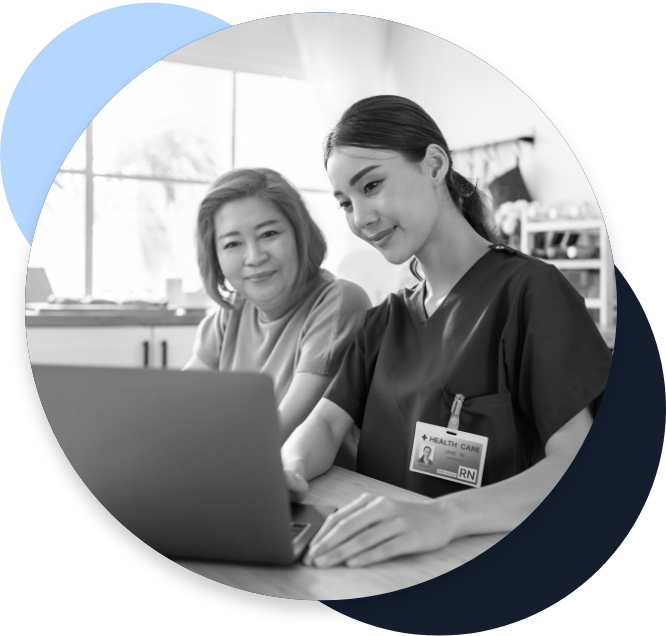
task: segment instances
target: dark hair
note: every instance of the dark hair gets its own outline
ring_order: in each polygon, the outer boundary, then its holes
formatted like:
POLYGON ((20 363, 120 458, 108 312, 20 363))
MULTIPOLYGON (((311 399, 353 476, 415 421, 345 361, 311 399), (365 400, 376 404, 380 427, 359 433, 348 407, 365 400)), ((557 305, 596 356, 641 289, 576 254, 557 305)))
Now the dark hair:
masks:
POLYGON ((199 206, 196 229, 198 266, 206 290, 209 296, 223 307, 232 308, 229 298, 231 291, 225 286, 225 278, 217 257, 214 218, 220 207, 229 202, 255 196, 273 204, 285 215, 295 232, 299 270, 295 283, 296 287, 305 286, 318 272, 325 255, 327 247, 324 236, 310 215, 302 198, 291 183, 276 171, 264 168, 236 169, 226 173, 213 182, 199 206))
MULTIPOLYGON (((445 182, 452 199, 467 221, 478 234, 488 241, 497 242, 498 238, 485 201, 485 195, 473 184, 453 169, 450 149, 441 131, 433 119, 416 103, 406 98, 390 95, 379 95, 360 100, 347 109, 336 126, 327 136, 324 143, 324 164, 326 164, 334 147, 345 146, 398 151, 409 161, 417 163, 423 160, 428 146, 434 144, 440 146, 448 156, 450 166, 445 182)), ((412 261, 411 270, 420 278, 412 261)))

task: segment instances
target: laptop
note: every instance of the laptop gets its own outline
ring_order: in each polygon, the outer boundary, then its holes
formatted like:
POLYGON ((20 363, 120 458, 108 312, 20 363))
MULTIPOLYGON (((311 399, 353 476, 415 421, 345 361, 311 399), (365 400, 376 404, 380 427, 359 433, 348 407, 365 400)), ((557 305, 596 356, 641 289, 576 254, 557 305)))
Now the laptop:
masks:
POLYGON ((103 506, 132 533, 160 553, 171 558, 282 565, 295 563, 334 507, 291 504, 282 470, 277 414, 272 379, 263 374, 33 365, 33 373, 43 408, 60 445, 77 473, 103 506))

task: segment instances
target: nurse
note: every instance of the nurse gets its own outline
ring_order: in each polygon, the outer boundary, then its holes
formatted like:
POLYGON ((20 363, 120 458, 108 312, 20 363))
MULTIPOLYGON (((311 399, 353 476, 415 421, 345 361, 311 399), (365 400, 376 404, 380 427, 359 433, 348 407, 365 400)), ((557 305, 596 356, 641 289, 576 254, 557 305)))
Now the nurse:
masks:
POLYGON ((197 222, 197 250, 200 273, 209 295, 220 307, 203 320, 198 329, 193 355, 184 370, 254 371, 266 373, 273 378, 283 441, 302 422, 321 397, 338 369, 344 354, 370 305, 368 295, 356 284, 338 279, 320 267, 326 251, 324 236, 310 216, 300 195, 286 179, 272 169, 233 169, 214 182, 200 204, 197 222))
MULTIPOLYGON (((329 469, 341 441, 354 426, 359 428, 358 472, 433 498, 429 503, 409 503, 364 495, 330 517, 312 544, 304 562, 325 568, 339 564, 361 566, 406 554, 437 549, 463 535, 511 531, 535 509, 562 476, 585 439, 607 379, 611 357, 580 296, 555 267, 497 243, 478 189, 453 169, 449 148, 434 120, 416 104, 399 96, 376 96, 352 105, 325 141, 325 163, 336 197, 353 233, 377 249, 394 265, 409 261, 420 283, 393 295, 369 311, 334 380, 315 409, 283 447, 285 473, 294 498, 304 495, 308 481, 329 469), (433 461, 436 466, 455 443, 444 431, 457 427, 457 432, 487 440, 481 488, 471 487, 445 473, 418 465, 418 452, 427 437, 436 449, 433 461)), ((479 451, 481 446, 467 441, 464 451, 479 451)))

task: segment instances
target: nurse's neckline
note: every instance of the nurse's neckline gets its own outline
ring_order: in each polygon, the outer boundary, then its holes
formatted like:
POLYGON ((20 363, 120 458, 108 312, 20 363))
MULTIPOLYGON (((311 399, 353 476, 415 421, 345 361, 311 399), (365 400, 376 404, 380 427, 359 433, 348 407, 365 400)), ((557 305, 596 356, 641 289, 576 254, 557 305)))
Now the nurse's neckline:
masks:
POLYGON ((485 253, 473 263, 457 281, 445 296, 438 300, 437 305, 429 316, 425 305, 428 286, 427 279, 423 279, 418 295, 420 302, 417 304, 420 310, 421 315, 420 317, 422 322, 428 322, 435 316, 446 302, 462 283, 483 260, 491 253, 497 251, 511 251, 504 245, 496 243, 492 243, 487 246, 489 251, 485 253))

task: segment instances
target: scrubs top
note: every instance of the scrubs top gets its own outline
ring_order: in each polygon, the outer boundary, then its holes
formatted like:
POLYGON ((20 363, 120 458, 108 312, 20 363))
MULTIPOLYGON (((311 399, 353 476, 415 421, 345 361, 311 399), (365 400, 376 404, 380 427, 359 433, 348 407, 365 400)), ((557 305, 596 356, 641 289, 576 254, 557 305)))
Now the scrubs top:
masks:
POLYGON ((361 429, 356 470, 363 474, 434 498, 469 487, 409 470, 416 421, 447 427, 453 398, 458 392, 465 396, 458 429, 489 438, 482 485, 493 484, 525 470, 543 458, 545 445, 551 435, 604 392, 612 356, 587 310, 583 299, 556 267, 501 245, 493 245, 462 277, 433 314, 427 318, 424 307, 425 280, 414 287, 389 296, 381 305, 370 310, 344 359, 340 371, 324 396, 344 409, 361 429))

